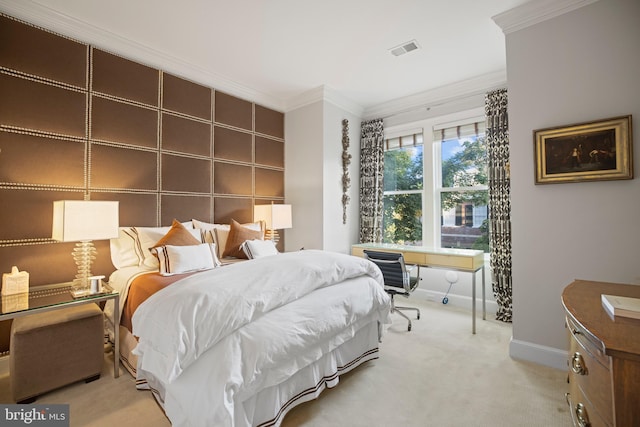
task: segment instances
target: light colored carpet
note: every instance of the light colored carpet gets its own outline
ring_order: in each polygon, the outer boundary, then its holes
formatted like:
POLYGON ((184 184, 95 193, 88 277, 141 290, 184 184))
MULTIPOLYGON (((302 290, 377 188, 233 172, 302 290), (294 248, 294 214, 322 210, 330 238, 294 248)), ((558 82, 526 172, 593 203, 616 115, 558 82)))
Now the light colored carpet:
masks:
MULTIPOLYGON (((444 426, 505 427, 524 426, 567 427, 571 425, 564 394, 567 389, 566 372, 510 359, 507 350, 512 331, 510 325, 493 320, 478 320, 476 336, 471 334, 471 317, 469 312, 450 306, 414 298, 401 303, 418 307, 422 310, 422 319, 413 321, 413 331, 406 332, 406 321, 398 315, 393 315, 394 322, 383 338, 379 360, 367 363, 342 378, 338 386, 323 393, 320 398, 293 409, 284 420, 283 427, 311 427, 344 426, 355 427, 400 426, 407 427, 444 426)), ((112 375, 112 354, 106 354, 102 378, 89 384, 78 383, 42 396, 35 403, 70 403, 71 426, 170 426, 149 392, 136 390, 133 378, 124 370, 117 380, 112 375)), ((0 403, 11 403, 8 376, 0 377, 0 403)))

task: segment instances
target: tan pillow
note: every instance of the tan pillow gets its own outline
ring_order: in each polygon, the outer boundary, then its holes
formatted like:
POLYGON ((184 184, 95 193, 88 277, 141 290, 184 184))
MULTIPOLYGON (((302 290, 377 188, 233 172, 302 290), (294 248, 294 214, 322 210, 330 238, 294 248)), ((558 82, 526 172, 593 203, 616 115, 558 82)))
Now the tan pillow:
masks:
POLYGON ((263 236, 262 231, 253 230, 243 226, 232 218, 230 225, 230 229, 222 257, 227 257, 227 256, 247 259, 247 256, 240 246, 247 240, 259 239, 261 240, 263 236))
POLYGON ((154 248, 167 245, 178 246, 183 246, 198 245, 202 243, 194 237, 189 230, 188 230, 178 221, 174 219, 171 227, 169 230, 153 247, 154 248))
MULTIPOLYGON (((213 242, 216 243, 218 251, 218 257, 221 258, 226 247, 226 242, 229 234, 230 228, 230 224, 217 224, 212 230, 213 238, 213 242)), ((261 230, 261 235, 260 239, 264 239, 264 221, 257 221, 259 222, 241 224, 242 226, 256 231, 261 230)), ((207 239, 208 237, 205 233, 203 238, 207 239)), ((202 241, 209 243, 208 239, 202 241)))

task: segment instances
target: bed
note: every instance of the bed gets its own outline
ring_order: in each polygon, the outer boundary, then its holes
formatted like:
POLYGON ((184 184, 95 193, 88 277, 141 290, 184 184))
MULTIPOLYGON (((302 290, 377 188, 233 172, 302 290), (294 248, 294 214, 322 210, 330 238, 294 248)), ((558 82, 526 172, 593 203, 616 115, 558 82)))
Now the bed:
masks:
POLYGON ((109 283, 122 294, 120 307, 106 307, 105 311, 116 309, 121 311, 120 350, 122 363, 134 377, 138 388, 151 390, 173 426, 279 426, 288 411, 299 404, 316 398, 325 388, 337 385, 339 376, 378 356, 378 347, 384 327, 389 324, 390 301, 384 290, 381 273, 373 263, 359 257, 318 250, 302 250, 225 264, 218 259, 219 264, 203 270, 163 274, 163 267, 154 268, 138 260, 137 265, 122 265, 109 277, 109 283))

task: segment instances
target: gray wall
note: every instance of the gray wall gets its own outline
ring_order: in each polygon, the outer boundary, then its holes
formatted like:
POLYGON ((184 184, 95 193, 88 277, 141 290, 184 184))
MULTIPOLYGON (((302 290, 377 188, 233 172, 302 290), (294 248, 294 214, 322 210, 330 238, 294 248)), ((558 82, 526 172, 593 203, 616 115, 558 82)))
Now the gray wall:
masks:
POLYGON ((304 247, 308 249, 322 249, 323 239, 323 202, 322 197, 323 191, 322 168, 323 144, 322 102, 317 102, 286 113, 285 118, 285 134, 291 137, 293 144, 285 149, 285 163, 291 166, 291 170, 285 172, 285 179, 286 203, 292 204, 292 214, 293 228, 287 231, 285 238, 285 250, 292 251, 304 247))
MULTIPOLYGON (((534 186, 534 157, 532 132, 536 129, 633 114, 634 141, 640 141, 640 2, 636 0, 602 0, 552 19, 506 35, 511 157, 513 238, 513 294, 514 308, 513 337, 510 349, 511 356, 565 369, 567 343, 561 297, 562 289, 575 278, 625 283, 640 283, 639 242, 640 180, 542 185, 534 186)), ((640 165, 637 148, 633 163, 640 165)))
POLYGON ((323 98, 312 103, 287 112, 285 118, 285 133, 293 142, 285 147, 286 166, 292 168, 285 172, 286 202, 292 204, 293 220, 293 228, 287 231, 285 239, 285 247, 289 252, 303 247, 307 249, 321 249, 350 254, 351 245, 358 242, 359 218, 359 204, 358 200, 359 174, 360 116, 323 98), (349 172, 352 184, 348 192, 351 199, 347 207, 347 224, 342 223, 342 119, 349 120, 349 152, 352 156, 349 172))

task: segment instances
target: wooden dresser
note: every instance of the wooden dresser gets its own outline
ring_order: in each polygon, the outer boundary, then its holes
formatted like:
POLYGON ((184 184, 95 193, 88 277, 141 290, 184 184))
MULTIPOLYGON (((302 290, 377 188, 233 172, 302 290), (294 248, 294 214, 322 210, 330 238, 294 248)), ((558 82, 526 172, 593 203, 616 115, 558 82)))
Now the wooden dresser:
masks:
POLYGON ((566 324, 569 334, 569 354, 568 358, 569 372, 569 391, 566 396, 574 426, 612 426, 625 427, 640 426, 640 321, 626 319, 613 321, 604 310, 601 303, 601 294, 608 294, 640 298, 640 286, 588 281, 584 280, 576 280, 565 288, 562 295, 562 302, 566 312, 566 324))

